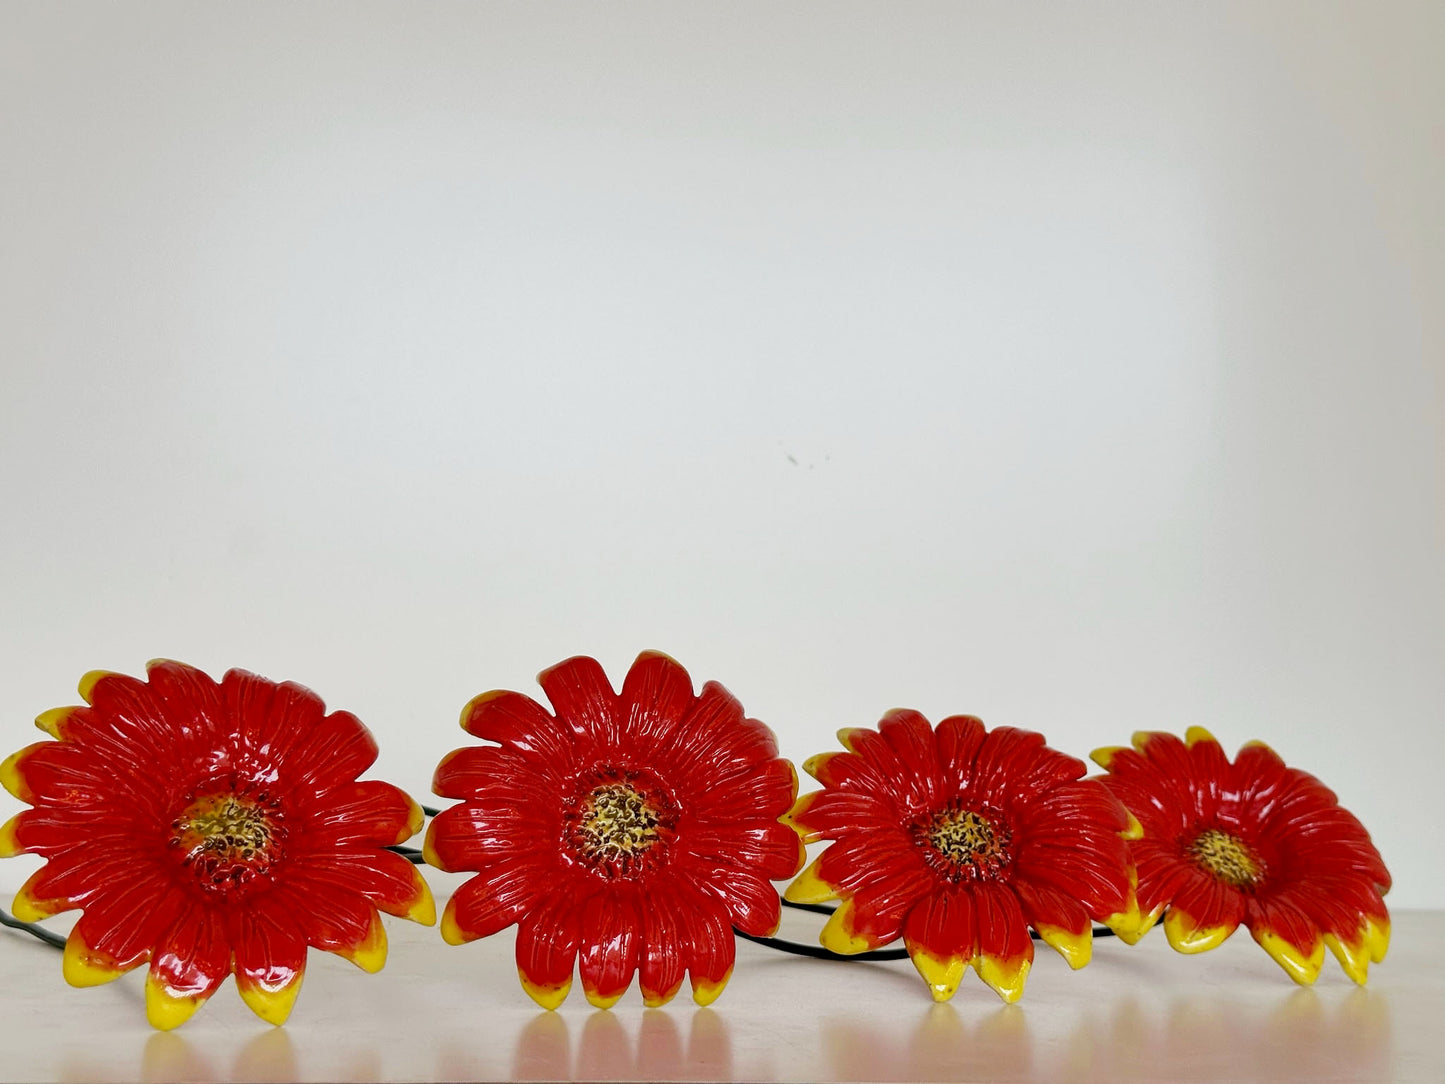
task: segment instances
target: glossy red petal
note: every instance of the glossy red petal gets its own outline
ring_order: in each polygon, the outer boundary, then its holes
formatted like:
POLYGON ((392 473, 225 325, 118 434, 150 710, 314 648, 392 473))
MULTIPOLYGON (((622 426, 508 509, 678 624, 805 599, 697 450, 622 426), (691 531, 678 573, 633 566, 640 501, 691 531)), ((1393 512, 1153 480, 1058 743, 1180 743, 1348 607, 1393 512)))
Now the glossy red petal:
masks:
POLYGON ((563 725, 534 700, 520 693, 504 690, 497 690, 481 694, 468 703, 462 714, 462 727, 476 737, 496 742, 503 747, 523 755, 555 771, 566 770, 573 762, 575 750, 571 728, 563 725))
POLYGON ((551 864, 555 865, 561 831, 559 818, 554 811, 532 815, 520 810, 497 812, 465 803, 441 811, 428 826, 425 849, 429 861, 441 869, 454 872, 483 869, 498 863, 517 860, 538 861, 542 855, 551 855, 551 864))
POLYGON ((1298 906, 1279 894, 1246 898, 1244 921, 1258 940, 1261 933, 1269 933, 1288 943, 1307 956, 1319 942, 1321 932, 1316 923, 1298 906))
MULTIPOLYGON (((104 755, 92 745, 82 745, 67 741, 41 741, 26 747, 10 757, 5 763, 6 787, 22 801, 38 805, 51 804, 69 807, 79 806, 109 811, 141 810, 157 814, 164 808, 168 799, 168 779, 165 775, 135 772, 133 762, 121 764, 111 756, 104 755)), ((152 759, 150 763, 169 764, 173 761, 152 759)))
POLYGON ((930 724, 920 713, 906 709, 896 709, 884 716, 877 730, 866 728, 852 728, 840 733, 846 747, 870 763, 878 774, 891 780, 899 801, 906 808, 915 811, 936 807, 946 799, 944 779, 940 770, 937 747, 930 724))
POLYGON ((179 916, 186 899, 159 876, 144 876, 127 881, 115 882, 95 896, 77 922, 76 929, 92 955, 91 966, 101 970, 125 971, 149 960, 152 951, 179 916))
POLYGON ((1032 943, 1019 899, 1010 887, 992 883, 979 883, 973 890, 979 954, 1003 960, 1033 960, 1032 943))
POLYGON ((630 886, 596 892, 582 909, 578 969, 588 1001, 600 1007, 612 1004, 626 991, 638 966, 641 921, 638 912, 636 897, 630 886))
POLYGON ((619 708, 617 696, 599 663, 590 657, 578 656, 562 662, 542 672, 537 678, 552 705, 558 721, 569 727, 577 737, 596 749, 613 749, 620 741, 619 708))
POLYGON ((316 854, 351 845, 370 845, 385 847, 404 843, 419 829, 422 819, 419 807, 400 789, 386 782, 368 780, 340 785, 318 794, 306 796, 305 805, 307 811, 305 835, 296 840, 295 849, 297 854, 316 854))
MULTIPOLYGON (((1044 736, 1034 732, 1006 726, 989 730, 980 746, 964 791, 965 795, 1008 809, 1019 797, 1028 795, 1027 780, 1042 762, 1046 765, 1053 762, 1049 758, 1063 756, 1046 750, 1044 736)), ((1086 770, 1082 762, 1075 762, 1078 767, 1076 777, 1086 770)))
POLYGON ((871 794, 826 790, 821 790, 802 796, 786 818, 811 842, 824 838, 834 838, 845 832, 860 829, 870 825, 888 825, 897 823, 891 806, 871 794))
POLYGON ((559 895, 541 898, 536 907, 523 914, 519 921, 515 952, 519 973, 530 995, 552 1008, 564 998, 571 983, 581 935, 581 911, 587 900, 559 895))
POLYGON ((461 943, 492 935, 518 921, 556 886, 555 876, 545 876, 549 871, 542 865, 517 862, 489 868, 469 879, 456 889, 447 904, 442 923, 443 938, 451 943, 461 943))
POLYGON ((624 681, 620 697, 622 732, 639 752, 644 754, 670 739, 682 725, 695 701, 691 679, 686 670, 669 656, 656 652, 642 652, 632 665, 624 681))
POLYGON ((1183 879, 1170 898, 1170 907, 1185 911, 1193 920, 1196 925, 1213 929, 1224 928, 1232 931, 1244 917, 1245 897, 1238 889, 1197 868, 1183 879))
POLYGON ((322 950, 342 954, 355 952, 367 943, 371 936, 376 910, 373 904, 359 893, 337 887, 326 877, 299 868, 293 869, 285 884, 270 893, 267 904, 278 908, 277 914, 288 914, 292 923, 303 931, 308 944, 322 950))
POLYGON ((919 900, 905 918, 903 934, 910 954, 921 950, 938 959, 960 958, 968 962, 977 952, 977 928, 973 898, 968 890, 945 887, 919 900))
POLYGON ((895 829, 864 834, 858 832, 835 842, 825 850, 819 860, 817 871, 822 880, 849 895, 869 885, 889 880, 903 880, 927 870, 918 848, 900 831, 895 829))
POLYGON ((91 840, 91 845, 73 847, 57 854, 26 883, 36 899, 68 901, 68 906, 85 906, 109 885, 128 883, 155 875, 162 867, 157 856, 138 849, 135 841, 112 834, 91 840))
POLYGON ((939 722, 936 734, 941 769, 945 777, 956 786, 960 781, 972 778, 974 764, 988 731, 981 720, 972 716, 950 716, 939 722))
POLYGON ((232 950, 226 936, 222 917, 212 909, 194 903, 184 909, 156 947, 151 964, 151 977, 171 998, 201 1001, 209 997, 231 972, 232 950))
POLYGON ((288 913, 259 905, 239 912, 234 916, 232 938, 237 986, 250 1005, 261 1015, 275 1024, 284 1021, 306 966, 307 944, 302 932, 291 920, 288 913))
POLYGON ((400 917, 412 917, 426 895, 424 884, 419 882, 416 867, 405 858, 394 852, 384 850, 348 849, 332 855, 317 856, 308 860, 309 869, 316 877, 327 879, 337 888, 361 895, 382 911, 400 917))
POLYGON ((939 893, 940 885, 936 876, 927 871, 914 871, 909 874, 864 888, 851 897, 845 932, 855 940, 865 941, 872 947, 884 945, 895 940, 903 933, 905 920, 921 901, 939 893))
POLYGON ((770 729, 759 721, 745 717, 741 703, 718 682, 706 682, 669 745, 657 749, 658 765, 685 790, 702 790, 718 779, 746 772, 749 768, 777 757, 776 740, 770 729))
POLYGON ((1091 926, 1090 915, 1073 894, 1046 883, 1038 883, 1025 879, 1015 878, 1012 887, 1019 900, 1026 923, 1036 928, 1050 927, 1080 935, 1089 931, 1091 926))
POLYGON ((642 927, 639 974, 639 984, 646 1005, 654 1007, 669 1001, 677 992, 685 976, 687 957, 685 946, 689 944, 687 929, 687 915, 679 904, 675 890, 669 884, 663 883, 650 888, 641 911, 642 927))
POLYGON ((681 853, 724 868, 731 867, 771 880, 777 880, 794 875, 800 867, 803 852, 796 833, 789 827, 776 821, 758 820, 741 820, 721 825, 701 824, 690 827, 679 836, 676 845, 681 853))
POLYGON ((895 823, 911 815, 913 811, 897 793, 891 780, 881 773, 877 765, 854 753, 839 752, 816 755, 804 763, 804 768, 828 790, 845 793, 857 793, 874 799, 886 807, 889 821, 895 823))
POLYGON ((730 977, 735 960, 736 944, 734 935, 724 916, 718 913, 714 906, 700 900, 692 905, 693 914, 688 923, 689 944, 687 948, 688 968, 695 1000, 706 1005, 717 996, 730 977))
POLYGON ((693 859, 676 869, 677 876, 689 880, 700 894, 713 898, 731 925, 755 936, 772 936, 779 927, 781 906, 777 890, 759 874, 744 871, 731 864, 710 865, 693 859))
POLYGON ((735 772, 716 775, 709 785, 690 794, 690 804, 693 814, 701 820, 713 823, 734 821, 744 816, 776 819, 790 809, 796 796, 797 775, 790 761, 774 758, 735 772))
POLYGON ((432 790, 440 796, 461 799, 471 799, 486 795, 501 799, 513 807, 526 808, 541 798, 557 800, 559 783, 564 777, 556 766, 539 764, 533 758, 509 748, 472 746, 454 750, 443 757, 434 774, 432 790))

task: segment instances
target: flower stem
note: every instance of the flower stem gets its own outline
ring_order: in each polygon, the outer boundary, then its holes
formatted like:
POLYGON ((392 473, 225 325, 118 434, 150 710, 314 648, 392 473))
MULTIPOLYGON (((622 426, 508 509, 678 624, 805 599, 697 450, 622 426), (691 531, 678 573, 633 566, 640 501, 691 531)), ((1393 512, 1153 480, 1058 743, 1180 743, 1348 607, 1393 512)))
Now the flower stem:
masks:
POLYGON ((53 947, 64 949, 66 942, 65 937, 35 924, 18 920, 4 910, 0 910, 0 925, 26 932, 53 947))

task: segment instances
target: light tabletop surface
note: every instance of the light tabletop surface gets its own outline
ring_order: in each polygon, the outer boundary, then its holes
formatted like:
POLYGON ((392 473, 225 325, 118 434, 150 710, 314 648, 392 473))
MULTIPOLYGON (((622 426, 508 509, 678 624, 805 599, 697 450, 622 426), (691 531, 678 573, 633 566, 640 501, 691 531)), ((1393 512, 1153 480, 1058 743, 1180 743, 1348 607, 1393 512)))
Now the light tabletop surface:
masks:
MULTIPOLYGON (((336 1080, 341 1081, 532 1079, 1158 1081, 1437 1081, 1445 1079, 1445 911, 1396 914, 1390 957, 1372 969, 1368 988, 1351 985, 1331 958, 1315 988, 1296 988, 1242 931, 1218 950, 1193 958, 1177 955, 1157 930, 1133 948, 1108 938, 1097 942, 1093 962, 1077 974, 1042 946, 1021 1003, 1008 1007, 971 975, 950 1004, 934 1005, 908 962, 845 964, 796 958, 740 941, 735 977, 715 1006, 698 1009, 684 993, 665 1009, 644 1009, 635 987, 610 1011, 594 1011, 576 991, 559 1012, 538 1010, 516 984, 510 933, 458 948, 444 944, 435 930, 388 919, 392 953, 384 972, 367 976, 340 959, 314 952, 291 1022, 279 1029, 263 1024, 243 1006, 229 982, 191 1021, 173 1033, 155 1033, 144 1020, 141 970, 99 989, 72 989, 61 978, 59 953, 19 932, 1 930, 3 1080, 228 1081, 336 1080)), ((782 934, 812 942, 821 919, 789 912, 782 934)))

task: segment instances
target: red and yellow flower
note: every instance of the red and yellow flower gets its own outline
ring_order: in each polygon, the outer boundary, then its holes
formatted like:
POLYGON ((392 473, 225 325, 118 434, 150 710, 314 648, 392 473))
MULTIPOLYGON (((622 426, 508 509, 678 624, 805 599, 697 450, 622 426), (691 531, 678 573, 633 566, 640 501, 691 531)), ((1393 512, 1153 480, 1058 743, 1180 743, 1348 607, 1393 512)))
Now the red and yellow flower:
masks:
POLYGON ((1005 727, 988 731, 977 717, 953 716, 932 727, 918 711, 894 710, 876 728, 844 729, 838 736, 847 751, 815 755, 804 766, 825 788, 800 798, 789 818, 806 842, 833 841, 788 888, 784 898, 801 904, 841 900, 819 937, 827 949, 850 954, 876 948, 902 936, 912 960, 938 1002, 952 998, 968 965, 1007 1002, 1020 997, 1033 958, 1030 925, 1076 969, 1089 962, 1093 921, 1123 910, 1130 885, 1124 834, 1135 827, 1121 804, 1097 781, 1084 779, 1086 764, 1047 747, 1041 734, 1005 727))
POLYGON ((54 737, 19 750, 0 766, 0 783, 30 806, 0 828, 0 856, 31 852, 49 860, 21 888, 12 905, 16 917, 30 922, 76 907, 84 910, 65 943, 63 975, 74 986, 96 986, 149 961, 145 993, 149 1022, 164 1030, 184 1023, 232 972, 243 1000, 261 1018, 280 1025, 291 1010, 303 976, 308 945, 334 952, 372 972, 384 965, 387 943, 377 909, 431 925, 436 917, 429 890, 413 865, 385 848, 410 838, 421 827, 422 811, 405 793, 385 782, 356 780, 378 755, 373 737, 352 714, 327 712, 319 697, 295 683, 279 684, 233 669, 218 683, 197 669, 167 660, 150 663, 146 680, 94 671, 79 683, 86 704, 42 713, 36 724, 54 737))
POLYGON ((1109 921, 1121 938, 1133 944, 1161 919, 1172 947, 1190 954, 1220 945, 1241 923, 1294 981, 1308 985, 1319 975, 1327 945, 1354 982, 1365 983, 1369 962, 1382 960, 1388 947, 1389 917, 1382 898, 1391 879, 1366 830, 1354 816, 1339 806, 1335 794, 1310 774, 1286 766, 1275 752, 1259 741, 1244 745, 1232 763, 1206 729, 1189 728, 1184 740, 1164 732, 1135 733, 1132 747, 1109 747, 1091 754, 1108 773, 1102 780, 1141 823, 1143 836, 1130 842, 1137 873, 1136 897, 1124 913, 1109 921))
POLYGON ((645 1004, 657 1006, 673 998, 688 972, 695 1002, 709 1004, 729 979, 735 955, 734 927, 755 935, 771 935, 780 923, 780 901, 770 881, 791 876, 802 865, 802 848, 794 832, 779 820, 796 795, 796 774, 765 725, 745 717, 739 702, 720 685, 709 681, 696 696, 686 670, 664 654, 640 654, 616 693, 596 660, 577 656, 538 676, 553 712, 518 692, 498 691, 479 695, 462 710, 462 728, 493 745, 458 749, 443 759, 434 776, 435 793, 462 801, 432 820, 424 850, 429 862, 447 871, 478 871, 449 900, 440 927, 447 942, 461 944, 517 924, 516 960, 523 988, 542 1006, 553 1009, 566 998, 577 966, 588 1001, 604 1009, 619 1000, 637 972, 645 1004))

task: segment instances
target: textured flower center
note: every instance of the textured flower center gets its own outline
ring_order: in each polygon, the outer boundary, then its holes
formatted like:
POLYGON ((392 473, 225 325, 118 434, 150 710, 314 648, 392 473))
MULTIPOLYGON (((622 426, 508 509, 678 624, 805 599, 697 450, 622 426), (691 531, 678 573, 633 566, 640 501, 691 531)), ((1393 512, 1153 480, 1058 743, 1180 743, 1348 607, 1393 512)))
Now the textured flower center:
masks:
POLYGON ((676 819, 675 812, 662 794, 643 783, 633 773, 606 773, 604 780, 586 790, 570 810, 566 818, 567 836, 580 860, 607 876, 629 875, 638 872, 657 857, 659 846, 670 834, 676 819))
POLYGON ((992 879, 998 876, 1010 860, 1010 834, 999 820, 967 808, 950 808, 940 811, 915 829, 915 837, 921 845, 925 859, 932 867, 952 880, 992 879))
POLYGON ((173 822, 170 846, 180 851, 182 864, 190 869, 203 889, 216 892, 229 892, 249 884, 267 873, 278 855, 281 832, 278 811, 267 795, 245 797, 232 793, 206 794, 192 801, 173 822))
POLYGON ((1196 838, 1189 848, 1189 853, 1199 865, 1219 879, 1240 888, 1254 887, 1264 878, 1265 864, 1255 851, 1237 837, 1218 829, 1207 829, 1196 838))

